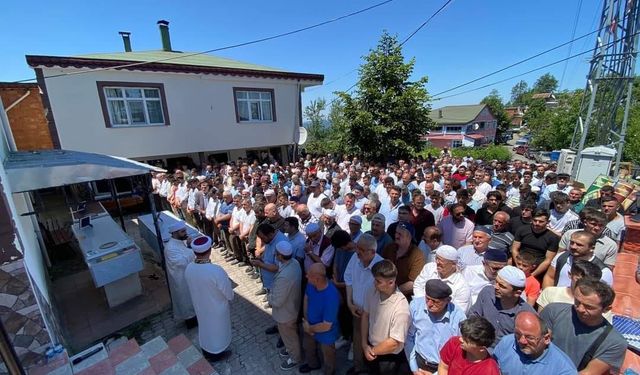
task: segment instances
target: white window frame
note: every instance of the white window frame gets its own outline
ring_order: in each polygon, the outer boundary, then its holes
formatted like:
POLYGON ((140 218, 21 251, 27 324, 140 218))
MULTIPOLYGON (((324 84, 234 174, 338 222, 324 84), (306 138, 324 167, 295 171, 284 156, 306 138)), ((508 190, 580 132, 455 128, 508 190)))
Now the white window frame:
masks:
POLYGON ((463 134, 463 127, 461 126, 447 126, 446 130, 446 134, 451 134, 449 133, 458 134, 463 134), (453 130, 451 129, 456 129, 457 127, 457 130, 453 130))
POLYGON ((276 121, 275 100, 275 93, 273 89, 257 88, 246 88, 234 87, 234 102, 236 113, 236 119, 238 123, 271 123, 276 121), (241 106, 245 106, 246 111, 249 115, 249 119, 243 119, 240 117, 241 110, 241 106), (262 104, 268 104, 271 110, 270 117, 272 118, 267 118, 262 104), (259 113, 256 118, 252 117, 253 114, 251 108, 251 104, 257 104, 257 108, 259 113), (250 98, 251 94, 254 94, 259 93, 260 98, 250 98), (265 94, 269 94, 269 98, 264 98, 265 94), (241 98, 240 96, 246 96, 241 98))
POLYGON ((452 140, 452 148, 458 148, 463 146, 463 141, 461 140, 452 140))
POLYGON ((97 82, 104 118, 105 116, 105 125, 110 128, 125 128, 136 127, 165 126, 170 125, 169 121, 164 90, 164 85, 153 83, 106 82, 97 82), (126 123, 118 123, 115 121, 116 115, 112 111, 110 104, 113 102, 123 102, 126 115, 126 123), (133 102, 142 102, 142 109, 144 118, 144 122, 133 122, 131 106, 133 102), (157 122, 150 122, 150 111, 148 102, 157 104, 163 121, 157 122), (139 90, 140 97, 127 97, 127 90, 139 90), (108 96, 108 90, 118 90, 121 96, 113 97, 108 96), (147 96, 146 90, 152 90, 156 92, 158 96, 147 96))

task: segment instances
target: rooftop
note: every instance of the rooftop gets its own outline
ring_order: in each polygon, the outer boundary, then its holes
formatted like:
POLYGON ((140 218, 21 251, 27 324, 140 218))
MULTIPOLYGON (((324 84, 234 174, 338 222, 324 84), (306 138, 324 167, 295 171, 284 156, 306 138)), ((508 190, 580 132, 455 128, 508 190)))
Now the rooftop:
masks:
POLYGON ((438 125, 447 124, 465 124, 474 120, 486 106, 485 104, 478 104, 476 105, 469 105, 447 106, 441 108, 433 109, 430 114, 430 118, 438 125))
POLYGON ((26 55, 27 64, 33 68, 42 66, 51 67, 56 66, 61 67, 88 68, 93 69, 116 68, 121 70, 144 71, 176 72, 185 73, 233 75, 306 80, 320 82, 324 81, 324 76, 320 74, 289 72, 281 69, 259 65, 201 53, 157 50, 147 51, 85 54, 77 56, 58 56, 26 55))

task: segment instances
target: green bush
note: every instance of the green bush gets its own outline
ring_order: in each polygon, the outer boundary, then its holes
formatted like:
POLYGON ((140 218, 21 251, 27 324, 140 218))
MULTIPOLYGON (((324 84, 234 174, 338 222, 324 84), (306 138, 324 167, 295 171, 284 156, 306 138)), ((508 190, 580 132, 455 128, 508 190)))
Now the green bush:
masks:
MULTIPOLYGON (((506 146, 492 145, 480 147, 463 147, 451 149, 451 152, 454 157, 461 157, 470 156, 477 160, 477 159, 484 160, 492 160, 507 161, 511 159, 511 154, 509 150, 506 146)), ((419 154, 419 156, 426 157, 430 152, 433 157, 439 157, 441 149, 436 147, 425 147, 419 154)))

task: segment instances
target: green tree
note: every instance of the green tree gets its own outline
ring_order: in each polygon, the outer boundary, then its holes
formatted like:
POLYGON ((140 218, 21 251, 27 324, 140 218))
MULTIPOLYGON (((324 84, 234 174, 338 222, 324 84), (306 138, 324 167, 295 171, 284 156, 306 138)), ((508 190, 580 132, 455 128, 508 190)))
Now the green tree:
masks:
POLYGON ((524 95, 529 92, 529 88, 527 82, 522 80, 512 87, 511 91, 510 106, 517 106, 524 105, 524 95))
POLYGON ((304 110, 304 115, 308 122, 306 126, 308 133, 308 137, 304 147, 307 152, 317 154, 325 153, 326 140, 328 133, 325 127, 325 117, 322 112, 326 109, 326 101, 323 97, 316 100, 312 100, 309 105, 306 106, 304 110))
POLYGON ((546 150, 551 150, 565 148, 569 148, 579 113, 583 90, 575 90, 573 91, 566 91, 556 94, 558 105, 552 108, 548 108, 543 101, 533 101, 524 117, 533 135, 533 145, 546 150))
POLYGON ((533 87, 532 91, 536 93, 547 93, 556 91, 558 87, 558 81, 551 73, 547 73, 538 78, 533 87))
POLYGON ((640 164, 640 77, 635 77, 633 86, 631 106, 627 126, 627 132, 625 138, 625 142, 623 154, 623 159, 627 161, 631 161, 637 164, 640 164))
POLYGON ((414 58, 405 64, 401 47, 396 37, 384 32, 376 48, 367 55, 359 70, 359 79, 356 90, 353 94, 342 92, 337 93, 344 105, 344 117, 348 127, 343 148, 347 153, 356 154, 369 159, 378 160, 406 157, 414 154, 422 148, 421 136, 425 134, 432 125, 432 121, 429 117, 430 107, 427 103, 430 98, 425 88, 428 78, 423 77, 413 82, 409 81, 415 63, 414 58))
POLYGON ((496 118, 497 122, 496 136, 496 140, 501 139, 501 135, 509 128, 510 124, 510 120, 504 108, 505 108, 502 99, 497 90, 494 89, 481 102, 481 104, 486 104, 496 118))

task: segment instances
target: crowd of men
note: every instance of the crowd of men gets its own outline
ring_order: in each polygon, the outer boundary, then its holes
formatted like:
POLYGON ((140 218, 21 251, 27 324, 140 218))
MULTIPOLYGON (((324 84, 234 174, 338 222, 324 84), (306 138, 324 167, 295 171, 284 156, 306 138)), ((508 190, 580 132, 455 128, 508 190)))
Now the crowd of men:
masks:
POLYGON ((207 358, 215 361, 226 357, 231 340, 230 305, 234 295, 224 269, 210 262, 211 251, 219 251, 230 265, 243 268, 256 282, 256 295, 263 296, 264 308, 270 310, 275 324, 264 334, 278 334, 282 369, 308 373, 321 367, 326 375, 336 373, 336 349, 349 344, 350 374, 545 374, 603 374, 621 370, 627 342, 610 324, 614 296, 612 270, 625 233, 624 220, 611 186, 603 187, 599 198, 583 203, 584 187, 571 182, 568 175, 555 172, 555 164, 527 164, 519 161, 501 162, 454 158, 445 149, 439 157, 382 164, 353 159, 311 158, 287 165, 239 162, 207 166, 201 170, 176 170, 172 175, 156 174, 152 180, 157 204, 206 234, 196 239, 187 238, 184 222, 170 227, 172 238, 164 247, 175 316, 199 327, 200 344, 207 358))

